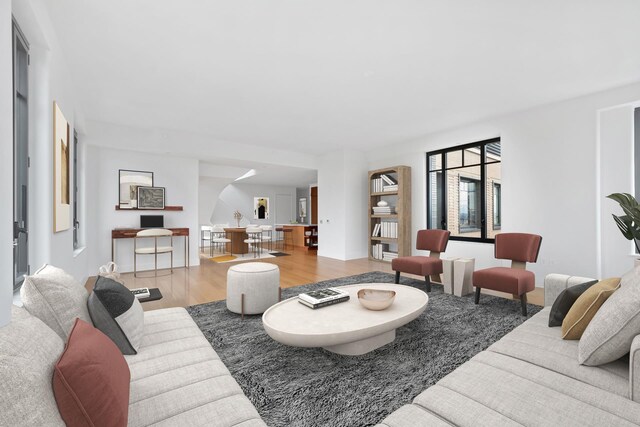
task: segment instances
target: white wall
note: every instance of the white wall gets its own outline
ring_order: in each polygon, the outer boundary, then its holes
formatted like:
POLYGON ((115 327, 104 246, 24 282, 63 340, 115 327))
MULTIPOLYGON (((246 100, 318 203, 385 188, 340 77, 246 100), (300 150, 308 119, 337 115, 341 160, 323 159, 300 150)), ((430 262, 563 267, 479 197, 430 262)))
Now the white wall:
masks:
POLYGON ((11 35, 12 19, 10 2, 0 2, 0 151, 6 155, 0 156, 0 185, 1 191, 5 196, 5 201, 0 210, 0 255, 0 269, 3 275, 0 287, 0 327, 9 322, 13 288, 13 237, 11 224, 13 223, 13 212, 12 203, 5 202, 13 193, 13 158, 8 154, 13 152, 13 119, 12 94, 13 90, 12 75, 12 39, 11 35))
POLYGON ((366 257, 368 249, 367 236, 367 213, 366 209, 368 192, 367 179, 367 164, 365 156, 360 152, 352 150, 342 150, 321 156, 318 171, 318 255, 343 260, 366 257))
POLYGON ((201 177, 199 180, 198 208, 199 212, 199 224, 204 225, 215 224, 212 220, 214 211, 220 196, 220 194, 228 184, 232 182, 232 179, 224 178, 201 177))
POLYGON ((244 226, 248 224, 271 225, 275 225, 277 216, 277 209, 276 198, 278 194, 285 195, 289 195, 291 199, 291 210, 290 219, 287 223, 295 219, 296 187, 233 183, 225 187, 220 194, 211 218, 211 222, 215 224, 226 224, 235 225, 236 223, 233 217, 233 212, 238 209, 244 216, 240 224, 244 226), (269 219, 261 220, 254 219, 253 202, 254 197, 269 197, 270 211, 269 219))
MULTIPOLYGON (((412 221, 414 232, 426 226, 426 171, 425 152, 499 136, 502 142, 503 160, 503 231, 516 231, 537 233, 544 236, 538 263, 529 267, 536 273, 536 282, 540 287, 546 274, 556 272, 594 277, 598 275, 600 218, 597 190, 598 179, 596 173, 597 110, 640 99, 640 84, 629 86, 515 113, 444 132, 426 136, 418 140, 375 150, 369 153, 369 169, 401 164, 412 166, 412 221)), ((502 264, 493 259, 493 245, 474 243, 450 242, 445 256, 475 256, 477 269, 502 264)), ((631 159, 621 160, 626 154, 621 152, 617 159, 603 166, 602 175, 617 174, 622 170, 629 171, 631 159)), ((628 242, 621 238, 614 244, 628 249, 628 242)), ((610 273, 623 274, 625 269, 617 265, 610 273)), ((603 146, 601 150, 616 150, 616 147, 603 146)), ((625 260, 624 264, 631 269, 631 260, 625 260)), ((616 191, 628 191, 623 188, 616 191)))
POLYGON ((621 215, 623 212, 617 203, 605 197, 610 194, 623 192, 634 194, 634 106, 628 104, 600 110, 597 115, 598 125, 597 155, 598 159, 598 209, 600 232, 598 236, 600 249, 598 269, 601 277, 617 276, 632 266, 633 258, 637 258, 633 243, 624 239, 614 222, 611 214, 621 215))
MULTIPOLYGON (((199 265, 198 247, 199 243, 198 208, 198 195, 199 177, 198 160, 185 158, 107 148, 90 145, 87 149, 87 157, 93 159, 91 164, 93 168, 88 175, 87 187, 88 193, 88 217, 94 219, 90 226, 91 231, 87 238, 90 244, 87 250, 89 254, 89 265, 97 267, 111 261, 111 230, 115 228, 138 227, 140 214, 165 215, 165 227, 188 227, 190 231, 190 262, 192 266, 199 265), (118 202, 118 169, 142 170, 154 172, 154 185, 166 188, 166 205, 183 205, 184 211, 128 211, 114 209, 118 202)), ((130 238, 116 241, 116 262, 123 271, 133 271, 133 242, 130 238)), ((184 266, 184 237, 174 237, 174 266, 184 266)), ((138 257, 138 270, 153 269, 153 256, 138 257)), ((159 256, 159 268, 167 268, 170 264, 170 256, 159 256)), ((95 140, 91 135, 87 135, 86 142, 90 144, 95 140)), ((127 139, 128 135, 122 135, 122 139, 127 139)))

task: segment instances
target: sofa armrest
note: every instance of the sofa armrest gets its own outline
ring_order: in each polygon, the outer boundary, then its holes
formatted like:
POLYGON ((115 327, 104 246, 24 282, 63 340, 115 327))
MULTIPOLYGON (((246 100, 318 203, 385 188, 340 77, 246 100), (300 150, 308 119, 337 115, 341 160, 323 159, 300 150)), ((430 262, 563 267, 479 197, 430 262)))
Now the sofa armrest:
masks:
POLYGON ((629 357, 629 397, 631 401, 640 402, 640 335, 637 335, 632 342, 629 357))
POLYGON ((545 277, 544 286, 545 298, 544 300, 545 306, 551 306, 561 292, 570 287, 594 280, 590 278, 576 276, 572 276, 560 274, 550 274, 545 277))

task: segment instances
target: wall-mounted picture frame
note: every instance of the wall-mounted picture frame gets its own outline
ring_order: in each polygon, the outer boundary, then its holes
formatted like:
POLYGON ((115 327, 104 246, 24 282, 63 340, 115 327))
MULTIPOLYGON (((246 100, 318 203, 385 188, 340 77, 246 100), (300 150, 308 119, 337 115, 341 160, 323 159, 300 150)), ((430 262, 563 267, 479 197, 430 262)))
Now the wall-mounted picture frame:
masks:
POLYGON ((154 183, 154 172, 133 170, 119 169, 119 176, 118 188, 119 198, 119 209, 134 209, 138 207, 138 187, 153 187, 154 183))
POLYGON ((54 178, 53 199, 54 203, 53 210, 53 222, 54 232, 59 232, 71 228, 70 180, 70 141, 69 137, 70 133, 69 125, 58 104, 54 100, 53 107, 53 137, 54 141, 53 154, 53 163, 54 178))
POLYGON ((269 219, 269 197, 254 197, 254 219, 269 219))
POLYGON ((137 196, 138 198, 137 203, 138 209, 148 209, 163 210, 165 207, 165 187, 151 187, 141 186, 137 188, 137 196))

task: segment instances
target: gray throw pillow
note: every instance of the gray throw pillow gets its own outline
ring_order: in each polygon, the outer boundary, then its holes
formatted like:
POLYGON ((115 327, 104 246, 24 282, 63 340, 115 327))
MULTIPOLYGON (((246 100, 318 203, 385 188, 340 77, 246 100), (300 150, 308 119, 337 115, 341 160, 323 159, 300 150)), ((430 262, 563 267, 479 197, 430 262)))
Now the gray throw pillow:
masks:
POLYGON ((629 272, 622 277, 619 290, 614 293, 602 306, 595 315, 584 332, 580 340, 578 350, 578 357, 579 363, 590 366, 597 366, 617 360, 629 352, 634 337, 640 333, 640 267, 629 272))
POLYGON ((561 292, 554 302, 551 309, 549 317, 549 327, 562 326, 563 321, 569 311, 578 298, 588 289, 595 284, 598 283, 598 280, 593 280, 581 284, 570 287, 561 292))
POLYGON ((99 276, 88 300, 88 309, 94 325, 114 342, 123 354, 128 355, 136 354, 142 340, 144 324, 144 314, 140 303, 125 286, 111 279, 99 276))
POLYGON ((77 281, 61 269, 46 264, 34 274, 26 277, 20 291, 22 303, 29 313, 37 317, 53 330, 66 342, 77 317, 91 324, 87 306, 88 291, 77 281))
POLYGON ((7 426, 33 426, 64 427, 65 424, 60 415, 53 392, 52 383, 54 367, 64 350, 64 344, 61 338, 38 318, 30 314, 23 308, 12 306, 11 320, 9 324, 0 328, 0 377, 2 381, 0 388, 0 413, 2 417, 0 425, 7 426))

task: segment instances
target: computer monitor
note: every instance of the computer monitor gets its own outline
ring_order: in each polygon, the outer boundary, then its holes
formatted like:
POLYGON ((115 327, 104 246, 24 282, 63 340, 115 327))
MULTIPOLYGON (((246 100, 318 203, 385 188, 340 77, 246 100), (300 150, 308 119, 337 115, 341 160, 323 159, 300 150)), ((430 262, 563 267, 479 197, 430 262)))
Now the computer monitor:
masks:
POLYGON ((140 228, 164 228, 164 215, 140 215, 140 228))

